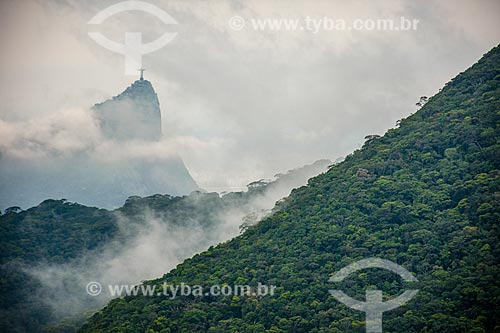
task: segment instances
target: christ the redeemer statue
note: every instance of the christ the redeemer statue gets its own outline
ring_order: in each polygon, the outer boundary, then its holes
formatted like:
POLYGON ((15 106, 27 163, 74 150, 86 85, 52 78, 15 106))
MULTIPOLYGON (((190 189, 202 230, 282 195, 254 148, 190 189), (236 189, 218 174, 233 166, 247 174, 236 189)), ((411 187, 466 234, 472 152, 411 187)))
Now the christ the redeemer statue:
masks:
POLYGON ((140 80, 141 80, 145 79, 143 77, 143 72, 147 69, 141 68, 137 70, 140 71, 141 75, 140 73, 140 80))

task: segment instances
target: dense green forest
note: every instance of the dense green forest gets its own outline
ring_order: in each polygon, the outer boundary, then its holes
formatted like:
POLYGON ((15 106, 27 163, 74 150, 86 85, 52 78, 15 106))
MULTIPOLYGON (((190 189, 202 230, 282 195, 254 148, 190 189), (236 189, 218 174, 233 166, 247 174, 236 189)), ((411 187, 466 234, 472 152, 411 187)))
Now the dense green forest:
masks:
MULTIPOLYGON (((120 231, 119 219, 127 221, 120 227, 132 230, 139 230, 148 226, 147 220, 153 218, 163 223, 187 228, 201 228, 205 234, 205 238, 193 248, 192 254, 208 248, 212 243, 218 226, 223 223, 221 216, 227 211, 238 209, 239 214, 245 217, 238 223, 249 225, 256 223, 255 219, 263 214, 261 210, 262 205, 255 204, 263 200, 271 204, 286 194, 293 188, 305 183, 308 178, 325 170, 331 162, 327 160, 322 160, 278 175, 271 181, 262 180, 249 184, 246 191, 228 193, 222 196, 215 193, 205 193, 197 191, 185 196, 155 195, 147 197, 130 196, 122 207, 112 211, 82 205, 64 200, 45 200, 37 206, 24 211, 13 206, 0 215, 0 285, 2 292, 0 296, 0 332, 75 331, 74 326, 89 313, 84 313, 61 324, 54 325, 60 320, 43 300, 51 295, 44 293, 44 286, 29 272, 35 267, 54 265, 65 265, 76 259, 95 256, 102 252, 111 242, 123 244, 115 251, 125 250, 134 239, 134 233, 120 231)), ((89 307, 98 305, 90 302, 89 307)))
POLYGON ((384 314, 384 332, 500 332, 500 228, 500 47, 496 47, 472 67, 451 81, 416 113, 402 120, 382 137, 373 139, 324 174, 310 180, 307 186, 294 190, 287 200, 280 203, 280 210, 248 229, 238 237, 185 261, 163 277, 145 284, 185 284, 209 286, 215 284, 255 284, 259 282, 278 286, 274 296, 204 297, 189 296, 172 299, 165 297, 128 296, 111 301, 109 305, 90 319, 80 332, 365 332, 364 313, 350 309, 329 295, 328 290, 335 287, 361 300, 367 287, 383 289, 385 298, 392 298, 406 289, 405 283, 383 270, 373 269, 359 272, 337 285, 327 282, 332 273, 359 259, 377 257, 393 261, 411 271, 419 280, 419 293, 407 304, 384 314))

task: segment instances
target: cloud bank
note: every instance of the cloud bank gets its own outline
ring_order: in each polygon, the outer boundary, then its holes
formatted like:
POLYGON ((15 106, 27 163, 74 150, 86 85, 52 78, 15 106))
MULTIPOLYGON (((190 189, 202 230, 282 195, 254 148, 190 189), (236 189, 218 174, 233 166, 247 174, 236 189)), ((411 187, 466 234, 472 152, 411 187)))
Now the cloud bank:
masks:
MULTIPOLYGON (((144 41, 152 41, 166 31, 178 32, 177 37, 163 49, 143 57, 146 74, 158 93, 162 110, 164 132, 181 145, 179 152, 200 186, 209 190, 241 189, 250 180, 268 177, 278 170, 289 169, 316 159, 344 156, 360 145, 367 134, 382 134, 399 119, 413 112, 420 96, 434 94, 438 88, 497 44, 500 27, 500 5, 496 0, 420 2, 406 0, 345 2, 341 1, 276 1, 272 3, 265 1, 168 1, 152 0, 151 2, 169 13, 179 24, 166 26, 146 13, 123 13, 109 19, 97 29, 110 39, 122 42, 126 31, 142 32, 144 41), (246 20, 254 18, 281 18, 328 17, 350 20, 356 18, 397 18, 402 16, 420 21, 417 31, 321 31, 315 34, 307 31, 258 31, 247 28, 239 31, 228 28, 228 20, 237 14, 246 20)), ((0 118, 6 121, 35 119, 54 110, 73 108, 83 109, 116 94, 136 78, 123 75, 123 57, 99 46, 88 37, 88 20, 98 12, 117 1, 39 1, 2 1, 0 13, 0 40, 3 46, 0 55, 0 118)))

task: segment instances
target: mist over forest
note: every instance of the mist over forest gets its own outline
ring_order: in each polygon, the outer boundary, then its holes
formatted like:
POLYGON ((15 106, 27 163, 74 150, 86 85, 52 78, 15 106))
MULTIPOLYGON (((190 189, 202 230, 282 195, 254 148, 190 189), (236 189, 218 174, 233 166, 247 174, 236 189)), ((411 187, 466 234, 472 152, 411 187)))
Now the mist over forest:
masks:
POLYGON ((0 1, 0 315, 0 332, 19 333, 91 332, 204 333, 448 332, 495 333, 500 331, 500 244, 499 240, 500 204, 500 3, 496 0, 447 0, 419 2, 408 0, 357 1, 325 0, 270 1, 97 0, 0 1), (200 290, 166 295, 180 286, 197 286, 200 290))

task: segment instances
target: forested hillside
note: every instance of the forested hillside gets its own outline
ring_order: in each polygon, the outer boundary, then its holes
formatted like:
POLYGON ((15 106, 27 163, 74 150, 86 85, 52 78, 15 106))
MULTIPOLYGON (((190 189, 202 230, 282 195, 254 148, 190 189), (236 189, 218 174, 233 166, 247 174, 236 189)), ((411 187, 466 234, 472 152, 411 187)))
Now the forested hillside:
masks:
POLYGON ((163 277, 146 284, 197 284, 205 286, 216 284, 255 284, 259 282, 278 286, 275 295, 258 298, 253 296, 229 297, 159 297, 131 296, 114 300, 102 311, 94 315, 80 332, 365 332, 364 313, 350 309, 329 295, 328 290, 334 287, 361 300, 367 287, 384 289, 384 297, 392 298, 406 289, 404 283, 385 271, 375 269, 359 272, 337 285, 327 282, 331 275, 352 262, 371 257, 378 257, 396 262, 410 271, 419 279, 417 296, 401 308, 384 313, 384 332, 500 332, 500 326, 500 229, 500 47, 496 47, 472 67, 452 80, 419 111, 398 123, 398 128, 389 130, 383 137, 373 139, 326 173, 310 180, 308 185, 293 191, 280 210, 232 240, 185 261, 163 277))
MULTIPOLYGON (((111 248, 114 252, 110 260, 129 250, 135 244, 139 233, 151 227, 151 220, 158 221, 166 230, 175 229, 184 234, 199 233, 201 239, 183 241, 183 249, 189 255, 181 256, 181 260, 227 238, 220 238, 237 234, 239 224, 251 225, 260 217, 269 213, 275 201, 289 193, 291 189, 305 183, 307 179, 324 171, 331 162, 327 160, 321 160, 312 164, 280 174, 272 181, 259 181, 251 183, 246 191, 229 193, 223 196, 213 193, 194 192, 186 196, 155 195, 147 197, 131 196, 122 207, 112 211, 82 205, 64 200, 46 200, 35 207, 25 210, 12 206, 0 215, 0 233, 2 237, 0 244, 0 286, 2 290, 0 297, 0 332, 38 332, 46 330, 70 332, 75 330, 75 320, 84 320, 88 313, 78 313, 63 324, 53 326, 61 319, 48 304, 57 288, 41 283, 37 274, 32 274, 42 267, 46 267, 49 273, 53 268, 69 271, 76 266, 89 265, 95 257, 98 262, 103 252, 111 248), (220 231, 230 227, 236 230, 220 236, 220 231), (225 225, 230 218, 233 225, 225 225)), ((61 285, 74 284, 77 295, 82 290, 83 304, 75 308, 95 310, 101 304, 84 293, 84 286, 77 285, 79 281, 68 272, 68 278, 64 277, 61 285), (85 306, 85 296, 90 299, 85 306)), ((49 285, 57 286, 57 281, 48 281, 49 285)), ((150 266, 158 264, 151 261, 150 266)), ((163 249, 153 248, 157 252, 163 249)), ((83 266, 83 270, 92 268, 83 266)))

